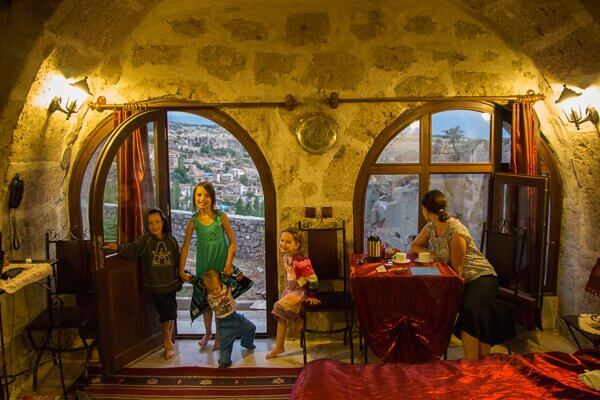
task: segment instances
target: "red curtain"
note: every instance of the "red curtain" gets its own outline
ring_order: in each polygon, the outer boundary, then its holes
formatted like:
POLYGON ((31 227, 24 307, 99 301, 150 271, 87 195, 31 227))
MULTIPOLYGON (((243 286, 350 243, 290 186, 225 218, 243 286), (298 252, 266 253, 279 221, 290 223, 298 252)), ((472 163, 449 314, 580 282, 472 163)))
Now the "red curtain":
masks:
MULTIPOLYGON (((539 137, 539 128, 535 114, 531 102, 517 103, 513 103, 512 124, 512 131, 511 150, 512 154, 511 161, 511 172, 514 173, 530 175, 539 175, 539 167, 537 146, 539 137)), ((521 210, 515 220, 516 226, 525 227, 531 243, 536 242, 536 220, 537 200, 536 196, 544 195, 536 192, 534 188, 528 188, 525 196, 519 196, 519 203, 517 208, 521 210)))
POLYGON ((513 103, 512 122, 512 143, 511 172, 516 173, 532 175, 538 175, 538 160, 537 143, 539 136, 539 129, 533 108, 531 102, 513 103))
MULTIPOLYGON (((120 147, 117 153, 118 197, 118 242, 122 243, 133 241, 143 233, 143 208, 144 200, 142 183, 145 175, 144 148, 144 141, 147 141, 147 133, 145 127, 135 129, 120 147)), ((116 110, 113 115, 113 122, 115 128, 121 124, 125 119, 134 114, 134 111, 128 110, 116 110)))
MULTIPOLYGON (((533 175, 539 175, 538 143, 539 137, 539 126, 531 102, 515 102, 512 109, 511 172, 520 174, 533 175)), ((525 253, 523 259, 523 267, 532 270, 535 264, 536 249, 544 244, 538 242, 536 229, 537 205, 538 196, 543 196, 543 193, 538 193, 535 188, 525 188, 520 193, 517 187, 509 189, 508 203, 507 208, 512 211, 510 218, 512 227, 524 227, 527 232, 525 253)), ((519 311, 518 321, 527 329, 534 329, 540 322, 537 310, 526 307, 519 311)))

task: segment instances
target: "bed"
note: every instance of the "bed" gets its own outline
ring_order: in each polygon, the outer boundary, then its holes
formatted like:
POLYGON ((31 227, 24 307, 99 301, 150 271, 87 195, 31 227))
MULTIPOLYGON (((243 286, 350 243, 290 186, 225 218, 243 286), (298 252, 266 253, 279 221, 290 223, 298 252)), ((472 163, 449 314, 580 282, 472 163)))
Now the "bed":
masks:
POLYGON ((394 399, 520 399, 600 399, 600 392, 588 387, 579 380, 578 375, 586 370, 600 369, 600 351, 581 350, 572 354, 559 352, 537 353, 518 355, 492 354, 479 361, 467 360, 443 361, 439 360, 418 364, 390 363, 353 365, 329 359, 321 359, 310 362, 302 370, 292 391, 291 400, 326 400, 357 399, 365 400, 394 399))

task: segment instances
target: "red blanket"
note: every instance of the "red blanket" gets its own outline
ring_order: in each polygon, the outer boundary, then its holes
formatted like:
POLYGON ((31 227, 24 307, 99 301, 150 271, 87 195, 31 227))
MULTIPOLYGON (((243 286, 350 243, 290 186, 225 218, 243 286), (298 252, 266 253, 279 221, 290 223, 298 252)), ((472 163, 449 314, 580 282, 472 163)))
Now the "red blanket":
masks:
POLYGON ((600 399, 600 392, 588 387, 578 379, 578 375, 586 370, 600 369, 600 352, 589 350, 572 354, 556 352, 515 355, 493 354, 480 361, 467 360, 445 361, 440 360, 419 364, 390 363, 353 365, 327 359, 315 360, 306 365, 298 377, 291 396, 293 400, 318 400, 359 399, 363 400, 396 399, 558 399, 600 399))

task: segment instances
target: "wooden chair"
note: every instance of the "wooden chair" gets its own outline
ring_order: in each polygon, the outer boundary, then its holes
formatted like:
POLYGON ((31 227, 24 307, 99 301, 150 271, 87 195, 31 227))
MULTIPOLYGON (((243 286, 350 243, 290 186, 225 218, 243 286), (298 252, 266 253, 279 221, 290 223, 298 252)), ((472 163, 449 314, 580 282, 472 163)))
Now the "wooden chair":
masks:
POLYGON ((75 351, 86 350, 85 372, 87 376, 87 370, 92 351, 97 346, 96 310, 94 290, 93 267, 91 256, 91 242, 87 240, 80 240, 73 237, 69 234, 68 239, 58 239, 55 232, 48 232, 46 236, 46 258, 56 260, 50 291, 48 307, 26 327, 27 336, 36 353, 33 377, 33 389, 37 390, 38 383, 37 376, 40 361, 44 352, 49 351, 52 355, 54 361, 59 367, 63 396, 67 399, 62 363, 62 353, 75 351), (64 330, 76 330, 82 343, 80 347, 64 347, 64 330), (76 305, 66 305, 64 295, 76 295, 76 305))
POLYGON ((343 333, 344 344, 349 343, 351 363, 354 363, 354 352, 352 336, 354 319, 353 302, 349 292, 348 273, 348 260, 346 246, 346 238, 345 221, 341 220, 332 225, 310 226, 302 221, 298 223, 298 227, 301 231, 306 232, 308 254, 319 281, 319 288, 318 299, 322 302, 317 305, 304 304, 301 313, 303 328, 301 334, 301 345, 303 349, 303 362, 307 363, 307 346, 306 333, 319 334, 326 334, 343 333), (308 318, 312 313, 335 312, 344 313, 344 326, 340 328, 327 330, 307 329, 308 318))
MULTIPOLYGON (((528 272, 523 266, 523 259, 525 244, 526 233, 525 229, 518 229, 513 231, 489 229, 484 225, 481 243, 481 250, 494 268, 497 274, 501 290, 497 300, 497 305, 505 309, 502 315, 505 319, 503 323, 512 325, 512 330, 510 335, 514 336, 514 328, 519 302, 519 286, 526 280, 528 272), (503 296, 503 292, 509 294, 503 296)), ((505 342, 509 355, 511 352, 510 346, 505 342)))

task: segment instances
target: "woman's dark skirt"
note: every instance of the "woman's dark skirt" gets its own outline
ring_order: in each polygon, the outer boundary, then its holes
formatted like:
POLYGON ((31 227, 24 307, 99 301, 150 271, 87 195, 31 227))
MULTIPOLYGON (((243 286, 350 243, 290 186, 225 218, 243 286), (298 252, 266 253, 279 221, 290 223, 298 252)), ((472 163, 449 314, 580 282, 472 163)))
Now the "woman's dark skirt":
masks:
POLYGON ((485 275, 465 285, 458 318, 454 330, 454 334, 459 338, 463 330, 472 336, 478 338, 481 342, 493 345, 502 343, 515 336, 514 325, 514 320, 510 309, 497 302, 497 296, 499 288, 498 277, 491 275, 485 275))

